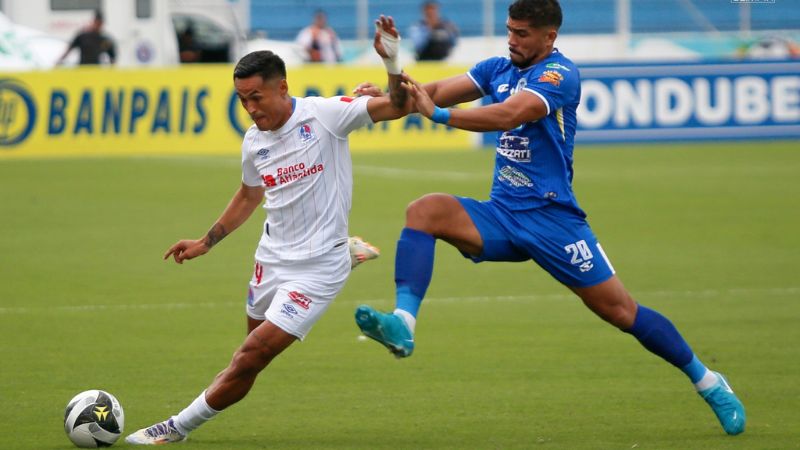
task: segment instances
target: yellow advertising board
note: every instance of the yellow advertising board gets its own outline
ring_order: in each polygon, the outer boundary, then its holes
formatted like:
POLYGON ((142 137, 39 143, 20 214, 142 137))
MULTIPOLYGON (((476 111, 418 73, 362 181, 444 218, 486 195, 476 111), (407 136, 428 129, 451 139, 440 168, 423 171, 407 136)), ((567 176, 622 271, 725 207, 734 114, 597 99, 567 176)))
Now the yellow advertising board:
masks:
MULTIPOLYGON (((232 65, 197 65, 155 70, 149 69, 130 70, 86 67, 48 71, 0 74, 0 157, 28 156, 148 154, 234 154, 239 152, 242 134, 252 124, 238 101, 233 88, 232 65)), ((357 151, 433 150, 464 149, 474 145, 475 139, 471 133, 436 124, 417 114, 394 121, 377 124, 351 134, 351 150, 357 151)), ((387 77, 381 67, 307 66, 289 70, 288 79, 291 96, 324 96, 347 95, 358 83, 368 80, 384 85, 387 77)), ((408 69, 416 79, 426 82, 466 72, 466 68, 437 65, 419 65, 408 69)))

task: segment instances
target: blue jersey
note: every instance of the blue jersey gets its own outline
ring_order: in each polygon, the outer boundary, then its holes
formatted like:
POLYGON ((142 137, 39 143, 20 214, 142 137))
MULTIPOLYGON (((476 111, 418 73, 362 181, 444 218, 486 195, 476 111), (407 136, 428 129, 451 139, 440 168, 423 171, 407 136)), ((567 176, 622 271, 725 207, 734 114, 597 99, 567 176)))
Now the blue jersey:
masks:
POLYGON ((541 207, 554 202, 573 208, 583 215, 577 203, 571 186, 573 175, 573 147, 576 128, 576 111, 580 98, 580 74, 574 63, 555 49, 545 60, 525 69, 519 69, 506 57, 495 57, 480 62, 469 71, 468 75, 484 95, 488 95, 494 103, 500 103, 520 91, 526 91, 525 95, 535 95, 541 98, 547 106, 547 116, 537 121, 525 123, 510 131, 497 133, 495 167, 491 198, 510 210, 526 210, 541 207))

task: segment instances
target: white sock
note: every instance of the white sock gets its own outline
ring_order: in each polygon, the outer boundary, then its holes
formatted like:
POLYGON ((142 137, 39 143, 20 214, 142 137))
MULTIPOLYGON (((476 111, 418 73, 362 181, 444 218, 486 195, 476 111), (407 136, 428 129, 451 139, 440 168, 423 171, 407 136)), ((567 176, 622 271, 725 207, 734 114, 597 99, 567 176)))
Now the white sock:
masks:
POLYGON ((183 434, 186 435, 214 417, 220 412, 211 408, 206 401, 205 397, 206 391, 204 390, 189 406, 184 409, 177 415, 172 417, 176 429, 183 434))
POLYGON ((400 316, 404 320, 406 324, 409 328, 413 335, 415 328, 416 322, 416 318, 410 313, 404 310, 398 309, 393 310, 393 314, 400 316))
POLYGON ((713 372, 707 369, 704 375, 695 385, 697 391, 699 392, 708 389, 712 387, 716 384, 718 380, 717 375, 713 372))

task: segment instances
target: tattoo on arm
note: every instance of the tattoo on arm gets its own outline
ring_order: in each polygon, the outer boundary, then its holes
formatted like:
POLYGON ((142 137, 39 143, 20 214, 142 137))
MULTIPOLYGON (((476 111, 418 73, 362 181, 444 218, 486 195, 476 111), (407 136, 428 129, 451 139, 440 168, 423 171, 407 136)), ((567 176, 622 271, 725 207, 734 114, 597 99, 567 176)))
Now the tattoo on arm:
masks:
POLYGON ((204 240, 207 246, 211 248, 224 238, 229 233, 225 230, 224 226, 219 223, 215 223, 208 232, 204 240))
POLYGON ((389 75, 389 88, 390 98, 392 105, 396 108, 400 109, 404 107, 407 101, 408 96, 408 92, 401 86, 402 82, 401 75, 389 75))

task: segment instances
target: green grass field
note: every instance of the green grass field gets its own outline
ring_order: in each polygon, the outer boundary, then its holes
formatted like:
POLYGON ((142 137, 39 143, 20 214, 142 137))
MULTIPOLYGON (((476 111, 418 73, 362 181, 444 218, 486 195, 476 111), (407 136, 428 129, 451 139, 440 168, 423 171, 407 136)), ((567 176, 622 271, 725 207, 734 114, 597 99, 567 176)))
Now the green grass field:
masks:
MULTIPOLYGON (((268 449, 717 449, 800 449, 800 316, 798 262, 800 244, 800 152, 796 142, 631 145, 617 149, 590 147, 576 150, 576 191, 594 229, 623 281, 639 301, 670 316, 704 362, 726 374, 748 409, 747 431, 738 437, 725 436, 713 415, 680 372, 643 350, 633 338, 603 323, 533 263, 470 263, 449 246, 438 243, 434 279, 420 315, 415 355, 398 361, 376 343, 360 341, 352 316, 355 306, 365 302, 384 309, 392 308, 394 245, 403 223, 405 205, 423 193, 439 191, 486 198, 490 181, 492 152, 354 155, 355 189, 350 233, 363 236, 384 250, 381 258, 355 270, 346 288, 304 343, 295 345, 264 372, 248 397, 194 433, 181 448, 268 449)), ((64 405, 78 391, 99 387, 116 395, 126 410, 126 433, 162 420, 187 405, 225 365, 245 335, 244 302, 263 215, 262 211, 205 257, 179 266, 160 257, 176 239, 201 237, 213 223, 240 182, 239 157, 188 157, 0 160, 0 449, 70 449, 62 427, 64 405)))

